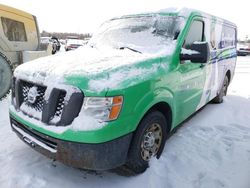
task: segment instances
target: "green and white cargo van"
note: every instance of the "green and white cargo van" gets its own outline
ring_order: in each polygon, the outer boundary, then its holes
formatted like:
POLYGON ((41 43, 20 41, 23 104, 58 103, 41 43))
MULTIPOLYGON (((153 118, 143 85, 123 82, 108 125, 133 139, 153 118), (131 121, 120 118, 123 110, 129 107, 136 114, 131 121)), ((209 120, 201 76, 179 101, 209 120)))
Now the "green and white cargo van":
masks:
POLYGON ((71 52, 50 57, 41 58, 21 65, 14 72, 10 110, 11 127, 22 140, 36 150, 51 158, 72 166, 86 169, 105 170, 119 167, 129 173, 140 173, 146 170, 150 159, 154 156, 159 157, 163 151, 167 135, 182 122, 210 101, 221 103, 227 92, 227 88, 233 77, 236 63, 236 25, 228 21, 199 11, 187 9, 166 9, 159 12, 124 16, 112 19, 104 23, 94 35, 87 45, 71 52))

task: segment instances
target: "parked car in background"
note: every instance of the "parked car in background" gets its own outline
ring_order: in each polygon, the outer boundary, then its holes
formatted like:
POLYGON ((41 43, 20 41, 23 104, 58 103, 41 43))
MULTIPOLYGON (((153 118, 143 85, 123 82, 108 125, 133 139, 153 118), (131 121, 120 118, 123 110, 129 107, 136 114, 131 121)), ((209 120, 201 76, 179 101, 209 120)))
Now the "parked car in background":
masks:
POLYGON ((55 54, 56 52, 56 45, 52 42, 51 37, 41 37, 40 40, 40 44, 42 45, 46 45, 51 44, 52 46, 52 54, 55 54))
POLYGON ((240 56, 245 56, 250 55, 250 47, 248 45, 242 44, 238 44, 237 49, 237 55, 240 56))
POLYGON ((84 45, 84 41, 79 39, 66 39, 65 46, 65 51, 73 50, 79 48, 79 47, 84 45))
POLYGON ((52 46, 52 54, 54 54, 58 51, 60 51, 61 44, 60 43, 57 37, 51 36, 53 37, 41 37, 40 41, 42 45, 43 44, 49 44, 49 42, 52 46))
POLYGON ((11 83, 12 73, 12 69, 25 62, 44 56, 51 55, 51 45, 40 46, 40 35, 36 18, 35 16, 23 11, 7 6, 0 4, 0 99, 8 93, 11 83))
POLYGON ((60 51, 61 45, 61 44, 57 37, 52 36, 51 39, 56 46, 56 50, 59 51, 60 51))
POLYGON ((66 40, 62 39, 60 39, 59 42, 63 45, 65 45, 66 40))

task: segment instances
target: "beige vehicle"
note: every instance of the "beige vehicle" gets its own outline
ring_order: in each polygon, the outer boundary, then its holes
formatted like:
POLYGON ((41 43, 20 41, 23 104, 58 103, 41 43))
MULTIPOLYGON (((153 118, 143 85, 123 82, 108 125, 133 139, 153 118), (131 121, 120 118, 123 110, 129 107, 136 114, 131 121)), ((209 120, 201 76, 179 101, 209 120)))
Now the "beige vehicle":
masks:
POLYGON ((40 46, 40 36, 38 27, 36 17, 30 14, 20 10, 0 4, 0 99, 8 93, 11 84, 12 70, 18 65, 25 62, 44 56, 50 55, 52 51, 51 46, 40 46))

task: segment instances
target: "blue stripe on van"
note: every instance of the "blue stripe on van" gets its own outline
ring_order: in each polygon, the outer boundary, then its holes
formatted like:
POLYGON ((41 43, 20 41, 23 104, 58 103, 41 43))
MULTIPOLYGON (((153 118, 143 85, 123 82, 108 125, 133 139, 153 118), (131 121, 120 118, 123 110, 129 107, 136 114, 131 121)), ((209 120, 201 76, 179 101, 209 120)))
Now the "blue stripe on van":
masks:
POLYGON ((215 51, 211 51, 210 55, 210 59, 209 63, 214 64, 212 63, 220 62, 220 61, 228 59, 237 57, 237 52, 235 48, 230 48, 228 49, 215 51))

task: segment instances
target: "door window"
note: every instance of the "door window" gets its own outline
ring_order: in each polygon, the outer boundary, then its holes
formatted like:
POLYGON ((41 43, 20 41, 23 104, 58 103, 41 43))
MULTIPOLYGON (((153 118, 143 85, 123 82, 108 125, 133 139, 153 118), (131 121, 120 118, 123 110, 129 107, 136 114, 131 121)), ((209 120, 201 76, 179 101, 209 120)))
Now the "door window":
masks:
POLYGON ((203 22, 198 20, 194 20, 192 24, 191 25, 190 29, 184 43, 183 48, 190 49, 191 44, 193 44, 193 43, 198 41, 199 42, 203 41, 203 36, 204 24, 203 22))

